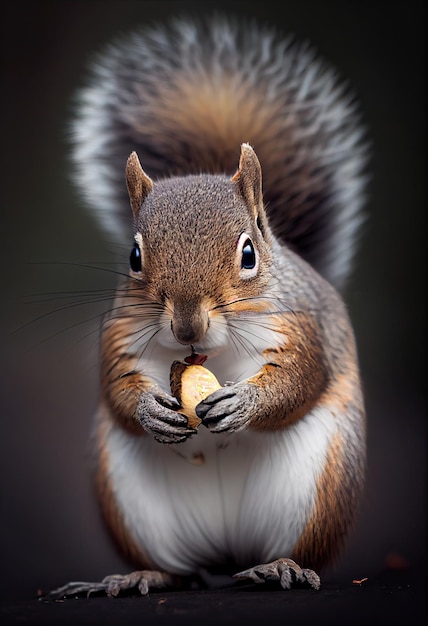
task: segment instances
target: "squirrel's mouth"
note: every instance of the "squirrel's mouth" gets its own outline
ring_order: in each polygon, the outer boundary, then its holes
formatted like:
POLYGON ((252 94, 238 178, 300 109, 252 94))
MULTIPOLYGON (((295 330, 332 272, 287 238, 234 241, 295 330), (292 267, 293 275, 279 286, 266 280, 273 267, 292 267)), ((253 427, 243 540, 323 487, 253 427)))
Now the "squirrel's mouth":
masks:
POLYGON ((190 351, 193 347, 194 352, 201 354, 206 355, 208 359, 218 356, 224 352, 226 348, 225 344, 224 346, 209 347, 203 343, 195 344, 188 347, 190 348, 189 353, 190 355, 190 351))

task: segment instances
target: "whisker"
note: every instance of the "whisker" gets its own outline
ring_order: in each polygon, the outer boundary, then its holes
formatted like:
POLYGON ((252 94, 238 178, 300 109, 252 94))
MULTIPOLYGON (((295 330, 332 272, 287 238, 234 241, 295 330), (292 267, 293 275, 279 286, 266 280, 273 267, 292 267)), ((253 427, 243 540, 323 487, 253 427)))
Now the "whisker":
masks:
POLYGON ((112 296, 116 293, 116 289, 111 289, 87 290, 64 292, 45 292, 32 294, 29 299, 24 301, 25 304, 35 304, 52 302, 58 300, 65 300, 77 297, 92 297, 103 294, 107 297, 112 296))
MULTIPOLYGON (((153 333, 145 343, 145 344, 139 355, 139 359, 142 359, 148 349, 150 345, 153 341, 156 335, 162 330, 163 326, 158 322, 155 322, 150 325, 154 328, 154 329, 153 333)), ((150 360, 151 356, 151 354, 147 355, 149 360, 150 360)), ((155 346, 153 343, 152 351, 154 350, 155 346)))
MULTIPOLYGON (((78 307, 82 307, 89 304, 97 304, 109 301, 109 299, 99 298, 101 299, 97 299, 87 300, 80 302, 76 302, 54 308, 49 311, 39 315, 11 330, 12 335, 16 333, 21 332, 26 328, 36 323, 62 311, 69 310, 78 307)), ((94 319, 102 314, 97 314, 94 318, 89 318, 94 319)))
MULTIPOLYGON (((42 339, 37 343, 32 345, 31 349, 35 350, 43 345, 48 342, 63 334, 88 323, 97 317, 96 315, 92 318, 88 318, 67 326, 47 336, 42 339)), ((87 339, 92 335, 96 333, 99 334, 99 327, 97 327, 85 334, 80 337, 74 344, 77 345, 87 339)))
POLYGON ((294 309, 279 298, 274 296, 270 297, 262 296, 249 296, 251 297, 238 298, 225 303, 221 303, 212 308, 212 310, 222 310, 222 313, 231 313, 237 316, 244 314, 252 317, 261 316, 277 315, 283 313, 295 313, 294 309), (267 303, 273 303, 276 305, 275 309, 268 311, 236 311, 232 308, 237 304, 244 303, 242 302, 267 303), (230 311, 226 310, 230 308, 230 311))
MULTIPOLYGON (((234 323, 229 323, 229 328, 234 330, 239 336, 249 342, 250 342, 250 337, 254 337, 256 339, 262 339, 261 335, 251 331, 245 328, 244 330, 238 325, 232 324, 234 323)), ((254 350, 253 351, 255 350, 254 346, 253 345, 254 350)), ((268 330, 270 330, 269 327, 268 330)))
MULTIPOLYGON (((256 357, 256 353, 254 345, 250 341, 250 340, 243 336, 236 327, 232 326, 230 328, 231 332, 231 336, 233 336, 237 342, 242 348, 244 351, 252 360, 257 361, 256 357)), ((239 351, 238 354, 239 356, 239 351)))
MULTIPOLYGON (((104 267, 99 265, 95 265, 88 263, 61 261, 56 261, 52 262, 46 261, 35 261, 28 264, 35 265, 41 265, 62 266, 83 268, 88 269, 95 270, 128 278, 129 279, 130 277, 128 272, 122 272, 117 269, 115 270, 108 267, 104 267)), ((113 264, 117 267, 117 262, 113 264)))

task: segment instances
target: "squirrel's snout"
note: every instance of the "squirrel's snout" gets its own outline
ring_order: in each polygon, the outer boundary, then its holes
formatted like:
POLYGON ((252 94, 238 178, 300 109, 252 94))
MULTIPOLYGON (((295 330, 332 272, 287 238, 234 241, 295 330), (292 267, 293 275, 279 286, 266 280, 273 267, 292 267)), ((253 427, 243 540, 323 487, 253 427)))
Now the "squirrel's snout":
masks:
POLYGON ((208 315, 199 309, 191 312, 185 310, 181 311, 182 310, 175 311, 171 323, 171 330, 176 340, 181 344, 188 345, 200 343, 204 337, 208 329, 209 322, 208 315))

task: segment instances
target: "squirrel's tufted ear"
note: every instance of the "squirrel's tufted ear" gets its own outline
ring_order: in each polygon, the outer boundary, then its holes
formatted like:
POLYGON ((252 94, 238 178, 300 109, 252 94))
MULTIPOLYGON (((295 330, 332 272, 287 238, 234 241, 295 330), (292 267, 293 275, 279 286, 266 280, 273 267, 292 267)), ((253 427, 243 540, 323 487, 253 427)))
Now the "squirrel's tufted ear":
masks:
POLYGON ((248 207, 254 211, 254 217, 257 218, 263 206, 262 187, 262 175, 260 163, 256 154, 252 147, 247 143, 241 144, 241 150, 239 164, 239 168, 232 178, 232 181, 236 186, 240 194, 243 198, 248 207))
POLYGON ((126 182, 132 210, 135 219, 137 219, 139 211, 144 200, 153 189, 153 183, 149 176, 144 171, 142 168, 136 152, 134 151, 129 155, 126 166, 126 182))

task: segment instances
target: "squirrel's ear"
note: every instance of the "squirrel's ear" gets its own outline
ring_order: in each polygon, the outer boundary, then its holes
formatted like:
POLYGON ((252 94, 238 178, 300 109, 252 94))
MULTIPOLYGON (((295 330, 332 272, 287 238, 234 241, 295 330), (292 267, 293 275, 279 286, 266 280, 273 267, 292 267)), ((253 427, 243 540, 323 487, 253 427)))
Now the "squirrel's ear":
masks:
POLYGON ((252 147, 247 143, 241 144, 241 150, 239 164, 239 168, 232 178, 232 181, 236 186, 240 194, 249 208, 253 210, 255 219, 258 217, 259 213, 263 206, 262 189, 262 175, 260 163, 256 154, 252 147))
POLYGON ((139 211, 144 200, 153 189, 153 183, 149 176, 144 171, 142 168, 136 152, 134 151, 129 155, 126 166, 126 182, 132 210, 135 219, 137 219, 139 211))

